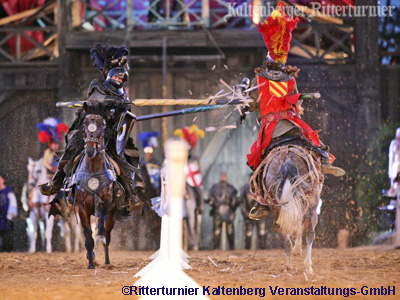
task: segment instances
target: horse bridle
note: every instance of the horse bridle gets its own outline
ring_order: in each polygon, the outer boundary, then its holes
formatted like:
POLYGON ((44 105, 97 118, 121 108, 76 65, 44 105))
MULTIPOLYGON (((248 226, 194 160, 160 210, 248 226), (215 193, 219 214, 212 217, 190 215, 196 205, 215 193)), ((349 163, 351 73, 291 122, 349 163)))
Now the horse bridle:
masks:
MULTIPOLYGON (((97 124, 97 120, 102 119, 102 120, 103 121, 101 125, 102 129, 105 129, 106 125, 106 123, 103 117, 99 115, 89 115, 85 118, 89 119, 89 123, 87 127, 88 134, 89 135, 84 138, 85 143, 89 142, 93 142, 99 145, 103 145, 101 149, 98 150, 103 150, 104 148, 104 130, 103 131, 100 136, 101 137, 96 137, 95 134, 96 133, 98 128, 96 122, 97 124)), ((86 134, 86 129, 85 131, 85 136, 86 134)))

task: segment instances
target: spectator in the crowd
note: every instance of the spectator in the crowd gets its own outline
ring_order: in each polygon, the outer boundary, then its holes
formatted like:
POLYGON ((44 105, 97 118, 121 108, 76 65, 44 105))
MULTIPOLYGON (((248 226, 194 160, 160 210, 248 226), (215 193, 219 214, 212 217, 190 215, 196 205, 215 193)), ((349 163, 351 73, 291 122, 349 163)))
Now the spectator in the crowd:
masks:
POLYGON ((213 215, 214 223, 213 229, 214 239, 214 248, 217 249, 219 248, 221 235, 222 225, 224 221, 226 225, 226 233, 228 237, 228 241, 230 249, 233 250, 234 248, 234 227, 235 211, 238 205, 237 196, 237 191, 232 185, 227 182, 228 180, 226 173, 221 173, 219 183, 213 185, 210 190, 209 197, 209 204, 212 208, 211 213, 209 214, 213 215))
POLYGON ((0 252, 6 251, 9 252, 13 250, 12 233, 13 228, 12 223, 12 219, 17 216, 17 203, 15 195, 12 189, 6 186, 4 178, 0 175, 0 252))
POLYGON ((400 180, 399 176, 400 170, 400 126, 396 131, 396 135, 395 139, 391 142, 389 149, 389 163, 388 174, 391 181, 391 186, 389 195, 394 197, 397 192, 398 187, 398 183, 400 180))

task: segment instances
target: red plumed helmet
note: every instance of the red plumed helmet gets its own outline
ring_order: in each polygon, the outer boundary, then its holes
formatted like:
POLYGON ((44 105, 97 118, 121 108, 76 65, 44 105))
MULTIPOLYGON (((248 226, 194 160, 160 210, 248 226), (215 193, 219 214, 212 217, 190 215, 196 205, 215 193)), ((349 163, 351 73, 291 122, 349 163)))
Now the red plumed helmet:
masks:
POLYGON ((68 130, 68 126, 64 123, 59 123, 56 128, 57 133, 61 142, 62 139, 64 134, 67 133, 68 130))
POLYGON ((60 123, 58 124, 56 129, 59 134, 63 134, 67 132, 68 130, 68 126, 64 123, 60 123))
POLYGON ((40 131, 38 135, 38 140, 39 138, 40 143, 49 143, 51 139, 51 137, 49 133, 44 131, 40 131))
POLYGON ((205 134, 204 131, 198 128, 197 125, 194 124, 189 127, 184 127, 180 129, 176 129, 174 132, 174 135, 186 140, 192 149, 197 145, 198 137, 203 138, 205 134))
POLYGON ((258 30, 263 34, 263 38, 269 52, 269 56, 275 61, 285 64, 287 59, 288 54, 290 47, 290 42, 292 38, 292 32, 296 26, 299 20, 297 17, 294 19, 287 16, 283 9, 284 4, 281 2, 279 2, 277 9, 273 11, 271 15, 266 18, 265 23, 260 22, 258 26, 258 30))
POLYGON ((46 143, 50 146, 51 143, 56 143, 60 144, 62 141, 63 136, 68 130, 68 129, 67 125, 59 120, 59 119, 51 117, 47 117, 42 123, 37 123, 37 128, 40 130, 39 135, 39 141, 42 143, 46 143))

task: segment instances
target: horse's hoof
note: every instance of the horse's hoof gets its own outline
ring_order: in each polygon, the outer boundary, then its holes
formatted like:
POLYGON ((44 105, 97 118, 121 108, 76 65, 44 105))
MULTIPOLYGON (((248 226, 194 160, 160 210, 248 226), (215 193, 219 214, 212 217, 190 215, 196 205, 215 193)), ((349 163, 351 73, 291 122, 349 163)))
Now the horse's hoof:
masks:
POLYGON ((306 272, 307 275, 313 275, 314 273, 312 268, 307 268, 305 272, 306 272))
POLYGON ((90 265, 89 264, 88 269, 95 269, 94 265, 90 265))

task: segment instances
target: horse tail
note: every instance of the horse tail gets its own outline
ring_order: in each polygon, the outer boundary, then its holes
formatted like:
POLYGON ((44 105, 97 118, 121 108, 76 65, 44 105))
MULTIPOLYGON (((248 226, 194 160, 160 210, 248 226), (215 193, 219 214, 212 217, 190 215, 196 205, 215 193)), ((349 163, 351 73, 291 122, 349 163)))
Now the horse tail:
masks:
POLYGON ((276 222, 279 226, 282 233, 289 236, 294 235, 296 236, 295 248, 301 246, 302 224, 303 218, 307 208, 306 196, 304 191, 310 188, 307 179, 308 175, 300 176, 295 163, 288 157, 281 165, 277 173, 276 187, 278 190, 276 191, 277 201, 280 206, 280 212, 276 222))

